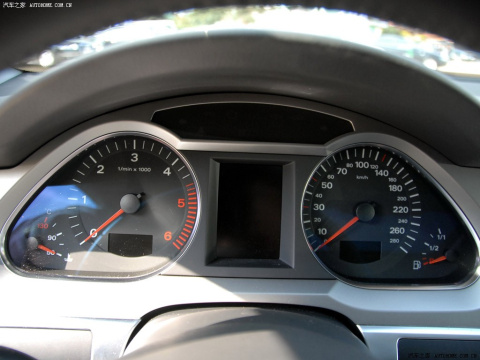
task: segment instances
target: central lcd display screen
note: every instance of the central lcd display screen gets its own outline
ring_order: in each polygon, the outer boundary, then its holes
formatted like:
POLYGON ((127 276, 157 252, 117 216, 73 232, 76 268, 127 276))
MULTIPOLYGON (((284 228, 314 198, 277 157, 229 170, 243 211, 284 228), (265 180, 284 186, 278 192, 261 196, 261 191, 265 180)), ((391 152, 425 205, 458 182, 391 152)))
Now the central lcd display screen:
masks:
POLYGON ((217 232, 217 239, 216 252, 217 258, 244 259, 279 259, 280 247, 282 201, 282 187, 283 165, 274 164, 220 163, 218 203, 217 232))

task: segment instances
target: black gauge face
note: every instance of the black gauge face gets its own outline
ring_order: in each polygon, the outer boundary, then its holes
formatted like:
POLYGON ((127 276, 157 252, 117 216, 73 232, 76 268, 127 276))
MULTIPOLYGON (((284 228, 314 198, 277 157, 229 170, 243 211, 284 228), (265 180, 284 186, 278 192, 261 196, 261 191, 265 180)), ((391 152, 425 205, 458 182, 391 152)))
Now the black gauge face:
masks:
POLYGON ((460 284, 469 280, 473 277, 477 263, 478 252, 475 239, 455 209, 415 165, 404 156, 382 147, 365 145, 343 149, 324 159, 313 173, 306 186, 302 203, 302 223, 307 241, 315 257, 329 270, 341 278, 359 283, 375 284, 450 285, 460 284))
POLYGON ((180 154, 165 143, 153 138, 137 135, 118 135, 98 142, 80 153, 54 174, 36 194, 15 219, 7 240, 8 254, 14 265, 26 272, 41 273, 45 275, 96 276, 104 274, 108 276, 129 277, 153 272, 166 266, 179 256, 189 243, 195 231, 199 212, 199 193, 195 178, 189 166, 180 154))

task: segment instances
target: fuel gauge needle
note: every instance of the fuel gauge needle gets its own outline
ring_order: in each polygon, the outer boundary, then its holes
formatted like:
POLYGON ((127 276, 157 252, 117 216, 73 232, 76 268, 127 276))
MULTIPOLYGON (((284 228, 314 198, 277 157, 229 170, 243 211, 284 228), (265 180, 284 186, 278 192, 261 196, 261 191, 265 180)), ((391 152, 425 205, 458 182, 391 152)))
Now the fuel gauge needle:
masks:
POLYGON ((84 240, 79 244, 82 245, 93 237, 116 219, 124 213, 124 209, 120 209, 108 219, 93 232, 84 240))
POLYGON ((435 259, 430 259, 427 261, 422 264, 424 265, 428 265, 433 264, 447 260, 447 257, 444 255, 445 256, 441 256, 435 259))
POLYGON ((352 226, 359 220, 359 216, 355 216, 330 237, 323 243, 317 247, 314 251, 317 251, 334 240, 336 238, 352 226))

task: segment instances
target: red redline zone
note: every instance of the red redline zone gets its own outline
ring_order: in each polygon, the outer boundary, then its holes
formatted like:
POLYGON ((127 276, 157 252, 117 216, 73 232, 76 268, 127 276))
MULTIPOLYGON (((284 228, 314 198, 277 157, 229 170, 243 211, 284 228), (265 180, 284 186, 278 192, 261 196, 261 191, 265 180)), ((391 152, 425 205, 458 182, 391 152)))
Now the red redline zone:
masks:
POLYGON ((194 183, 191 183, 186 186, 188 200, 187 205, 188 205, 187 214, 186 220, 183 228, 177 238, 171 243, 180 251, 188 241, 192 233, 193 226, 189 224, 195 224, 198 215, 197 210, 197 192, 194 183))

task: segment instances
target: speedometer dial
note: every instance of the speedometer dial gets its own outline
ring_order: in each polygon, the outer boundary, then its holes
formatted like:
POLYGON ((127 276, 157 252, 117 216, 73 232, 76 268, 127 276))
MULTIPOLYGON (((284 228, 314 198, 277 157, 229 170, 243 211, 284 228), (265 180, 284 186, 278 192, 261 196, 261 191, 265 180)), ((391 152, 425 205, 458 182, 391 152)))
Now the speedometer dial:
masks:
POLYGON ((88 277, 131 277, 150 273, 159 270, 172 263, 187 247, 195 232, 199 211, 199 190, 192 170, 181 154, 159 139, 139 134, 118 134, 92 144, 81 151, 58 170, 43 186, 17 216, 9 233, 7 242, 9 257, 16 268, 26 273, 88 277))
POLYGON ((369 145, 344 148, 323 160, 315 170, 307 183, 302 203, 302 222, 306 238, 312 252, 321 263, 334 274, 348 281, 372 284, 457 284, 468 281, 473 275, 477 261, 477 248, 474 235, 453 205, 446 200, 446 194, 442 193, 412 161, 388 148, 369 145))

